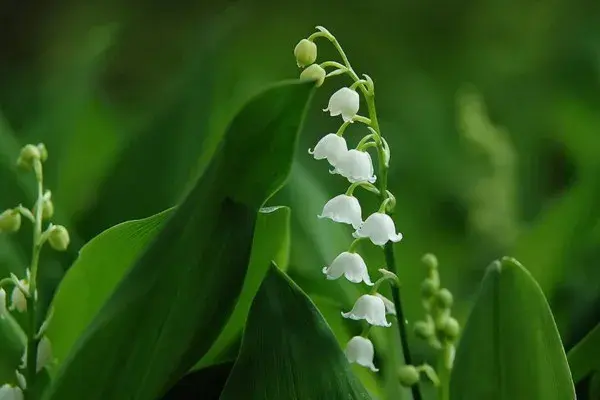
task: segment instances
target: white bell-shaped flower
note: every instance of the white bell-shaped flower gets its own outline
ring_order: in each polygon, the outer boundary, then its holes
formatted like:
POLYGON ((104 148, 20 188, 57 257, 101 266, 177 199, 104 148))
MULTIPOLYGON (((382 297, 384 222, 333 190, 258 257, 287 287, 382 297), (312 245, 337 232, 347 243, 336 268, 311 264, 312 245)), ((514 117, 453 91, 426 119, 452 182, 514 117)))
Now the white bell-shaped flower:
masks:
MULTIPOLYGON (((22 313, 27 311, 27 299, 25 294, 21 290, 18 286, 15 286, 11 294, 11 301, 10 310, 16 310, 22 313)), ((27 290, 29 289, 29 284, 27 280, 20 280, 21 285, 27 290)))
POLYGON ((331 116, 336 116, 341 115, 344 121, 347 122, 351 121, 357 114, 359 109, 360 99, 359 94, 354 90, 347 87, 343 87, 334 93, 329 100, 328 107, 322 111, 329 112, 331 116))
POLYGON ((36 364, 36 369, 38 373, 40 371, 51 363, 53 359, 52 352, 52 348, 51 343, 47 336, 44 336, 40 341, 38 345, 37 351, 36 364))
POLYGON ((372 342, 367 338, 360 336, 355 336, 348 341, 345 350, 346 359, 351 363, 355 363, 368 368, 375 372, 379 371, 374 365, 373 361, 374 355, 374 347, 372 342))
POLYGON ((374 171, 372 159, 369 153, 367 152, 354 149, 351 149, 342 156, 337 162, 333 173, 337 173, 347 178, 349 182, 353 183, 358 182, 365 182, 374 183, 376 180, 376 176, 374 175, 374 171))
POLYGON ((384 303, 382 299, 374 295, 364 294, 355 303, 351 311, 346 313, 342 312, 342 317, 357 320, 366 320, 370 325, 388 327, 392 325, 386 319, 386 311, 384 303))
POLYGON ((0 288, 0 318, 1 318, 7 313, 6 298, 6 291, 2 288, 0 288))
POLYGON ((24 398, 22 390, 18 387, 13 386, 9 384, 5 384, 0 387, 0 400, 23 400, 24 398))
POLYGON ((358 229, 362 223, 362 215, 360 203, 355 197, 344 194, 335 197, 327 202, 318 218, 328 218, 336 222, 351 224, 354 229, 358 229))
POLYGON ((369 287, 373 285, 368 274, 367 267, 362 257, 358 253, 343 252, 335 258, 329 267, 324 267, 322 271, 327 277, 327 279, 332 280, 339 279, 343 274, 349 282, 358 283, 364 281, 369 287))
POLYGON ((396 233, 395 225, 391 217, 385 213, 377 212, 370 215, 360 227, 352 234, 356 238, 368 238, 376 245, 385 245, 388 241, 399 242, 403 237, 401 233, 396 233))
POLYGON ((309 149, 309 154, 313 155, 316 160, 327 159, 330 164, 335 167, 337 163, 348 151, 346 140, 343 137, 333 133, 329 133, 319 140, 314 149, 315 150, 309 149))

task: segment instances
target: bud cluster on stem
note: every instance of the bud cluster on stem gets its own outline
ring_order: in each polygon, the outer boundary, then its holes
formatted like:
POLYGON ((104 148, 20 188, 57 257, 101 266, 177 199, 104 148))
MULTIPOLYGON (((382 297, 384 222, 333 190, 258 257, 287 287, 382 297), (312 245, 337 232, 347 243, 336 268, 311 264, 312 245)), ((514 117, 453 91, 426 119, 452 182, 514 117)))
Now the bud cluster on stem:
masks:
MULTIPOLYGON (((355 336, 347 343, 345 351, 349 361, 368 368, 374 372, 378 370, 373 361, 375 352, 373 344, 368 338, 371 327, 390 327, 386 314, 397 315, 397 324, 406 364, 411 364, 410 350, 408 346, 405 321, 399 294, 399 284, 395 269, 393 244, 402 240, 402 234, 396 231, 395 223, 391 216, 396 204, 395 196, 387 189, 387 177, 390 159, 390 149, 380 130, 375 107, 375 88, 373 80, 364 73, 361 78, 353 69, 338 40, 325 28, 318 26, 317 31, 296 45, 294 52, 298 66, 304 69, 300 75, 302 80, 312 80, 320 87, 327 78, 339 75, 347 75, 353 81, 350 85, 339 89, 332 94, 324 111, 334 117, 341 116, 342 123, 337 132, 325 134, 309 152, 316 160, 327 160, 331 167, 330 173, 345 178, 350 184, 346 192, 336 196, 325 204, 319 218, 325 218, 352 226, 354 240, 348 249, 337 256, 323 271, 327 279, 333 280, 343 277, 353 283, 365 283, 371 290, 358 298, 350 311, 341 313, 344 318, 365 321, 367 325, 360 336, 355 336), (368 241, 384 250, 387 267, 378 270, 382 275, 376 282, 372 283, 366 263, 357 250, 359 243, 368 241), (361 204, 353 194, 358 187, 374 194, 380 199, 380 207, 363 220, 361 204), (317 63, 316 39, 325 39, 333 45, 340 55, 342 62, 328 61, 317 63), (365 134, 354 148, 349 148, 344 134, 347 127, 354 122, 365 126, 365 134), (378 293, 379 287, 385 280, 392 283, 393 301, 378 293), (368 110, 368 116, 359 115, 361 94, 368 110), (376 171, 369 149, 376 150, 377 167, 376 171)), ((421 400, 420 392, 417 384, 412 388, 414 400, 421 400)))
POLYGON ((27 314, 28 324, 26 328, 27 344, 19 367, 15 371, 15 383, 6 383, 0 387, 0 399, 8 398, 33 400, 35 395, 33 390, 27 390, 32 388, 35 382, 37 374, 50 365, 53 360, 50 340, 45 335, 51 312, 47 315, 39 330, 36 323, 36 309, 38 297, 37 282, 40 253, 44 244, 48 242, 52 248, 58 251, 64 251, 68 247, 70 240, 67 229, 63 226, 50 223, 43 229, 44 221, 50 219, 54 214, 54 207, 51 191, 44 190, 43 177, 43 163, 48 159, 48 153, 44 144, 33 145, 29 144, 22 148, 16 164, 24 170, 33 171, 37 185, 37 199, 31 210, 21 205, 0 213, 0 233, 13 233, 20 230, 22 217, 33 223, 33 237, 31 263, 23 279, 13 274, 0 280, 0 318, 6 318, 10 312, 27 314), (6 306, 7 297, 5 287, 12 288, 9 307, 6 306))

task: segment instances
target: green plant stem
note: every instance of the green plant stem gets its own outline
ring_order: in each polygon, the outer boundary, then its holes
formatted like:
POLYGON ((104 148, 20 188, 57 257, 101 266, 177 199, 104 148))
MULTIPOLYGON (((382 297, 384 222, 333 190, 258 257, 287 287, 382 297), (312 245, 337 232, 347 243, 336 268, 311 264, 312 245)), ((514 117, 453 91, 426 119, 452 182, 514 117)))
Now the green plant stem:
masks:
POLYGON ((438 400, 449 400, 450 396, 449 391, 450 369, 448 363, 450 347, 452 345, 444 344, 442 348, 440 358, 439 356, 438 362, 437 371, 440 382, 438 389, 438 400))
MULTIPOLYGON (((388 201, 387 183, 388 173, 388 169, 384 164, 384 151, 381 137, 381 133, 376 113, 374 93, 365 96, 368 108, 369 115, 371 122, 371 126, 377 134, 375 138, 377 143, 379 166, 379 185, 380 195, 382 203, 388 201)), ((392 298, 394 305, 396 309, 397 323, 405 364, 409 365, 413 364, 412 358, 408 341, 408 334, 406 324, 406 320, 401 300, 400 286, 391 284, 392 298)), ((384 255, 388 269, 398 275, 398 271, 396 266, 393 243, 389 242, 384 246, 384 255)), ((422 400, 419 384, 417 383, 411 387, 412 395, 414 400, 422 400)))
POLYGON ((30 268, 29 291, 29 296, 27 296, 29 324, 27 332, 27 352, 26 356, 27 364, 27 369, 26 373, 27 385, 26 395, 28 400, 34 400, 33 388, 37 372, 37 351, 38 341, 36 338, 37 329, 36 322, 36 309, 37 275, 39 260, 42 244, 41 238, 42 234, 43 189, 43 176, 41 162, 37 161, 35 167, 35 171, 37 183, 38 195, 35 207, 35 216, 33 232, 33 239, 32 256, 30 268))

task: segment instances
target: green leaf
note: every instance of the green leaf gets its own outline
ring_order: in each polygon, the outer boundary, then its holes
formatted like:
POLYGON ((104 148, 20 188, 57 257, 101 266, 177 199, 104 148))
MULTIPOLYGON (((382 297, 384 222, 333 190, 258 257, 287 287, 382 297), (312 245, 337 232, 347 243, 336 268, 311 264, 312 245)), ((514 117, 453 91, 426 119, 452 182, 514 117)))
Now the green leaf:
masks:
POLYGON ((109 229, 94 238, 81 249, 79 257, 66 274, 57 289, 52 303, 53 315, 47 333, 53 348, 53 353, 58 366, 62 363, 76 342, 138 258, 162 228, 168 217, 172 215, 174 209, 170 209, 145 219, 124 222, 109 229))
POLYGON ((527 270, 514 259, 505 258, 490 265, 483 281, 479 296, 468 320, 457 351, 455 364, 450 381, 450 398, 463 400, 478 399, 500 400, 529 399, 560 400, 575 399, 575 392, 562 343, 549 306, 539 286, 527 270))
POLYGON ((574 382, 576 383, 582 380, 587 376, 594 371, 600 371, 600 323, 595 328, 590 331, 582 340, 569 351, 567 356, 573 379, 574 382))
POLYGON ((299 129, 314 86, 294 81, 273 86, 251 100, 234 119, 217 154, 189 194, 118 286, 71 351, 58 373, 46 399, 60 399, 79 398, 83 392, 87 400, 112 398, 133 400, 155 399, 189 370, 192 365, 206 353, 225 324, 241 291, 249 260, 256 215, 265 200, 281 187, 288 175, 299 129))
POLYGON ((347 400, 352 399, 370 399, 369 395, 360 382, 352 373, 349 365, 334 336, 323 317, 305 293, 290 279, 273 264, 272 264, 253 302, 246 326, 241 351, 220 399, 225 400, 254 399, 258 400, 309 399, 347 400))
POLYGON ((201 399, 204 400, 218 400, 220 395, 232 369, 234 364, 233 362, 226 362, 224 363, 211 365, 210 367, 200 369, 189 374, 184 377, 173 386, 165 395, 161 400, 201 399))
POLYGON ((258 215, 255 229, 254 238, 248 271, 239 300, 227 324, 210 350, 196 367, 198 368, 210 365, 224 360, 229 348, 241 334, 244 325, 253 299, 268 269, 269 264, 273 259, 284 271, 288 265, 290 241, 290 209, 286 207, 270 207, 261 209, 258 215))

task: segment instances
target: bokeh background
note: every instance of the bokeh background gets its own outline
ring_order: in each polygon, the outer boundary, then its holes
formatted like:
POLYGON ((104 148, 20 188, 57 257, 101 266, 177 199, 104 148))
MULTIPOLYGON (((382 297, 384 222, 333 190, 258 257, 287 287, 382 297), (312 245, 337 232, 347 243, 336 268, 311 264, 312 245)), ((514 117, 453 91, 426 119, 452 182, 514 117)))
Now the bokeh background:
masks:
MULTIPOLYGON (((396 248, 409 324, 422 317, 418 287, 425 274, 419 258, 427 251, 438 255, 443 283, 458 300, 453 313, 464 323, 487 264, 504 254, 518 258, 538 280, 550 302, 567 350, 600 320, 600 9, 592 0, 569 0, 337 1, 272 2, 240 0, 218 2, 142 0, 91 2, 60 0, 48 2, 0 1, 0 209, 33 202, 33 178, 17 171, 13 164, 22 144, 45 142, 50 152, 45 174, 57 211, 55 220, 69 227, 73 245, 67 255, 44 254, 42 295, 48 302, 58 281, 85 242, 116 223, 153 214, 177 203, 197 177, 236 110, 265 84, 299 75, 292 52, 298 40, 312 33, 315 25, 324 25, 339 38, 356 70, 375 79, 379 120, 392 150, 390 185, 398 200, 395 220, 406 239, 396 248)), ((324 280, 320 270, 351 242, 350 230, 316 218, 326 200, 346 189, 343 181, 327 172, 327 165, 313 160, 306 152, 323 134, 336 130, 341 121, 322 112, 331 93, 348 82, 337 76, 320 88, 309 112, 289 183, 268 205, 284 204, 292 206, 293 224, 290 275, 315 299, 342 343, 361 328, 339 317, 340 308, 350 308, 361 287, 324 280)), ((0 240, 0 274, 23 273, 29 254, 28 230, 0 240)), ((410 338, 417 361, 432 360, 432 352, 415 338, 410 338)), ((376 249, 364 246, 372 272, 384 264, 376 249)), ((319 42, 319 62, 337 57, 327 42, 319 42)), ((355 144, 365 132, 354 126, 348 130, 348 140, 355 144)), ((378 207, 368 195, 362 195, 366 209, 378 207)), ((388 351, 382 338, 377 350, 381 358, 388 351)), ((369 386, 375 379, 360 371, 369 386)))

